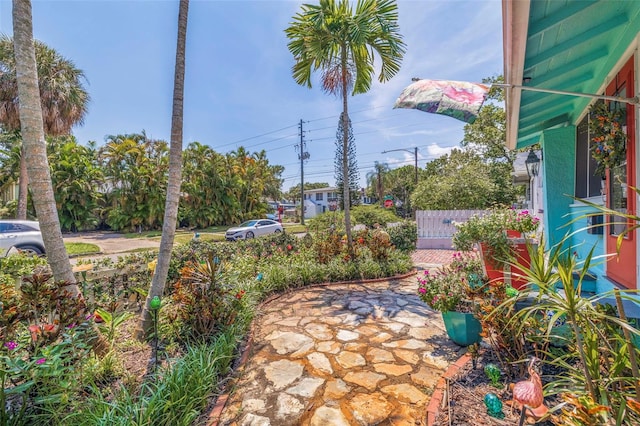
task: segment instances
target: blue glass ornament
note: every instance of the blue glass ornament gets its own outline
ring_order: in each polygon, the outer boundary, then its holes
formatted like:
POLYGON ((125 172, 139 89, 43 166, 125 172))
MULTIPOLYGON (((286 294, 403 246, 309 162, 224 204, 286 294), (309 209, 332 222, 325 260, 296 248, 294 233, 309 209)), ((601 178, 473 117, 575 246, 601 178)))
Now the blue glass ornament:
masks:
POLYGON ((497 395, 493 393, 487 393, 484 398, 484 403, 487 409, 487 413, 492 417, 500 419, 504 419, 504 414, 502 411, 503 404, 497 395))

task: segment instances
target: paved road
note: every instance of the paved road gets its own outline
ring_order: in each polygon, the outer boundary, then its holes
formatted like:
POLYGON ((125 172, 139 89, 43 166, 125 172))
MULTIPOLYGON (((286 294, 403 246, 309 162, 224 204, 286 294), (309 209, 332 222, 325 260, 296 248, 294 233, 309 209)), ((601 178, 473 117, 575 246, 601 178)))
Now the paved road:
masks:
POLYGON ((95 244, 99 246, 103 254, 112 254, 121 253, 138 249, 151 248, 159 248, 160 243, 160 239, 132 238, 126 238, 123 234, 115 233, 93 232, 89 233, 85 233, 67 234, 63 236, 65 242, 78 242, 95 244))

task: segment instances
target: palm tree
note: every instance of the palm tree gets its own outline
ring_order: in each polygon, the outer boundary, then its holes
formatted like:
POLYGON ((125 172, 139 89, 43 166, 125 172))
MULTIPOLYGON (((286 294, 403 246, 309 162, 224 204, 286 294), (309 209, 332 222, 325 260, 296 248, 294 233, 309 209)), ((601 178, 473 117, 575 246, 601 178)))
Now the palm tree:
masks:
POLYGON ((386 173, 390 170, 388 164, 375 161, 374 164, 374 170, 370 171, 366 176, 367 182, 369 187, 373 187, 379 203, 383 203, 384 192, 385 188, 386 173))
MULTIPOLYGON (((374 72, 374 52, 380 57, 382 63, 378 78, 381 83, 387 81, 398 72, 406 48, 399 33, 397 6, 395 0, 358 0, 354 13, 348 0, 321 0, 319 5, 304 4, 300 12, 294 16, 294 22, 285 31, 290 40, 288 47, 294 57, 293 76, 297 83, 311 88, 311 79, 312 71, 322 69, 322 87, 326 93, 342 96, 343 110, 343 153, 342 158, 343 176, 349 176, 348 157, 348 93, 355 94, 365 93, 370 89, 374 72)), ((350 220, 350 201, 349 186, 344 184, 345 225, 350 253, 353 253, 350 220)))
MULTIPOLYGON (((65 58, 44 43, 34 40, 34 45, 38 80, 38 84, 45 135, 52 136, 69 135, 74 124, 82 124, 87 112, 88 103, 90 98, 82 82, 87 80, 83 72, 75 66, 73 62, 65 58)), ((6 131, 20 130, 20 123, 17 80, 16 75, 16 62, 14 58, 14 41, 8 36, 0 35, 0 123, 6 131)), ((20 166, 19 190, 17 218, 25 220, 27 209, 27 195, 28 179, 26 171, 26 164, 24 152, 22 152, 20 166)))
POLYGON ((35 209, 38 216, 49 263, 55 280, 69 283, 65 290, 74 296, 80 295, 63 240, 55 201, 47 156, 41 103, 33 39, 31 4, 30 0, 13 0, 13 24, 15 48, 15 60, 17 75, 17 88, 19 99, 19 113, 23 142, 23 152, 30 158, 27 167, 35 209))
POLYGON ((179 6, 177 42, 174 81, 171 134, 169 161, 169 173, 163 227, 161 242, 159 251, 158 260, 148 295, 142 315, 142 328, 147 335, 152 325, 152 319, 150 307, 151 300, 155 297, 162 297, 168 273, 170 259, 174 241, 176 227, 182 175, 183 112, 186 40, 189 0, 180 0, 179 6))

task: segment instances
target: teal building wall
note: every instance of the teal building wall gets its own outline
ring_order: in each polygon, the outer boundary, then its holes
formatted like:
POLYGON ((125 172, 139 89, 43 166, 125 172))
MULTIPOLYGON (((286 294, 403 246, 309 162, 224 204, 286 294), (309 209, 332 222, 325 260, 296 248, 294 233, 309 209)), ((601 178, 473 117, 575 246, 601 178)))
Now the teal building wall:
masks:
POLYGON ((576 130, 575 125, 561 128, 545 130, 541 136, 540 140, 543 151, 544 170, 543 185, 545 189, 543 198, 544 208, 544 225, 547 248, 560 242, 565 235, 571 232, 570 228, 565 225, 570 221, 571 205, 573 201, 572 197, 575 186, 575 158, 576 130))

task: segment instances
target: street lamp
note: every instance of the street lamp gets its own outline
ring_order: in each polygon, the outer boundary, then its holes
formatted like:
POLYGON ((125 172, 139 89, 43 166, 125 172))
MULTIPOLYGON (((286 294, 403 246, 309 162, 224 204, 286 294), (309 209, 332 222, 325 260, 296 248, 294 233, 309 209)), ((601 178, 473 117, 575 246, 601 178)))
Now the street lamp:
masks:
POLYGON ((529 192, 531 203, 530 209, 534 210, 534 193, 532 183, 532 179, 536 177, 539 173, 540 159, 534 152, 533 148, 530 148, 528 155, 525 161, 526 168, 529 178, 529 192))
POLYGON ((396 149, 383 151, 382 154, 397 151, 403 151, 411 153, 413 152, 414 153, 415 163, 415 182, 417 186, 418 180, 418 148, 416 147, 415 146, 413 150, 405 149, 396 149))

